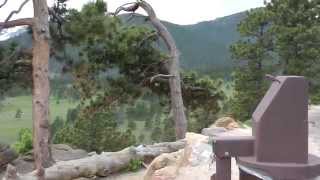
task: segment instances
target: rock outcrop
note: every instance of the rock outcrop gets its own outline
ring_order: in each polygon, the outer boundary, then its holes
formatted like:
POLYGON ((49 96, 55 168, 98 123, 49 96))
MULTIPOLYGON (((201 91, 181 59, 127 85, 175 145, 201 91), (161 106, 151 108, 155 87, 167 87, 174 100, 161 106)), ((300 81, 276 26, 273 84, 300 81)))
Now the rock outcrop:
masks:
MULTIPOLYGON (((202 130, 202 134, 191 133, 187 133, 186 138, 186 147, 180 151, 168 154, 164 154, 155 159, 149 166, 143 180, 183 180, 206 179, 211 179, 211 177, 215 172, 215 162, 213 156, 212 142, 215 137, 226 136, 251 136, 251 128, 237 128, 241 126, 236 121, 231 118, 223 118, 218 120, 218 122, 209 127, 202 130)), ((233 172, 232 176, 235 180, 238 176, 238 171, 235 160, 232 162, 233 172)))
POLYGON ((178 179, 185 180, 186 176, 189 179, 210 179, 213 172, 209 167, 211 160, 212 153, 212 149, 209 137, 203 135, 192 133, 187 133, 186 138, 187 143, 185 148, 177 152, 172 153, 168 154, 163 154, 155 159, 150 165, 147 170, 145 175, 144 180, 173 180, 178 179))
POLYGON ((18 158, 18 154, 12 149, 11 149, 9 145, 4 144, 0 144, 0 168, 2 168, 17 158, 18 158))
POLYGON ((234 119, 230 117, 223 117, 215 121, 215 123, 211 126, 208 128, 218 127, 222 127, 227 129, 228 130, 232 130, 238 128, 240 128, 239 122, 238 124, 237 121, 234 119))

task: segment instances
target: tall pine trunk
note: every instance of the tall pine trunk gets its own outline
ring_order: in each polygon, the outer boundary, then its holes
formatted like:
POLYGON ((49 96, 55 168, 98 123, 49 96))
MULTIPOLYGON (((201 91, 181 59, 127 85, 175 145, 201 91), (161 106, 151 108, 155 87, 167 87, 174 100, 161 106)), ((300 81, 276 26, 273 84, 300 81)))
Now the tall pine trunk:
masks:
POLYGON ((49 167, 52 161, 49 147, 49 93, 50 89, 49 82, 49 67, 48 69, 50 46, 49 48, 49 43, 50 33, 49 35, 48 9, 46 0, 33 0, 34 12, 33 39, 33 58, 32 62, 33 74, 32 72, 33 80, 33 144, 34 150, 35 166, 38 171, 38 180, 44 180, 44 168, 49 167))

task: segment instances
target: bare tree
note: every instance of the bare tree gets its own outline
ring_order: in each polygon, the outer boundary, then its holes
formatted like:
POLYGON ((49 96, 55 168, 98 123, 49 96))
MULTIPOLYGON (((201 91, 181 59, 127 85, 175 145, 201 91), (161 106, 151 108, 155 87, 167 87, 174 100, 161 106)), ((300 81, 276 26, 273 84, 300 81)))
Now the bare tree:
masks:
MULTIPOLYGON (((49 44, 50 33, 49 35, 48 9, 46 0, 33 0, 34 14, 34 18, 26 18, 14 20, 10 20, 13 15, 19 13, 29 0, 24 0, 17 10, 11 12, 4 22, 0 22, 0 31, 4 28, 9 28, 19 26, 31 26, 33 31, 33 52, 32 67, 33 71, 32 75, 33 79, 33 145, 34 149, 35 165, 37 172, 37 176, 39 180, 44 180, 44 168, 50 166, 52 160, 50 155, 49 144, 49 89, 50 89, 48 76, 49 72, 48 68, 49 54, 50 49, 49 44)), ((0 7, 2 7, 6 4, 7 0, 5 0, 0 7)))
POLYGON ((168 70, 169 74, 160 74, 155 76, 150 79, 153 80, 156 78, 168 78, 169 80, 171 101, 171 110, 173 113, 175 123, 176 135, 176 139, 183 139, 187 131, 187 122, 184 110, 184 106, 182 97, 181 82, 180 72, 179 57, 180 53, 172 36, 168 30, 157 17, 155 12, 151 5, 145 1, 141 0, 136 1, 138 2, 128 3, 119 7, 114 14, 117 15, 122 11, 129 12, 134 12, 140 7, 146 12, 151 23, 156 30, 160 37, 164 40, 165 44, 169 51, 170 55, 169 59, 166 62, 166 67, 168 70))

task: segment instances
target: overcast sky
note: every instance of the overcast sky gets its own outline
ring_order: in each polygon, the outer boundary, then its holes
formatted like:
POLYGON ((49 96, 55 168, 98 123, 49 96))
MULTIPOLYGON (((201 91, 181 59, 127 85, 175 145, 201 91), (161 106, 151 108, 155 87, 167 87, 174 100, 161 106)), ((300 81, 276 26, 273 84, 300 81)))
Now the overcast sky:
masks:
MULTIPOLYGON (((201 21, 212 20, 216 18, 225 16, 250 9, 263 6, 263 0, 146 0, 151 4, 155 10, 159 18, 173 23, 180 24, 193 24, 201 21)), ((11 11, 19 7, 23 0, 9 0, 6 6, 0 9, 0 21, 3 21, 11 11)), ((33 1, 29 0, 30 1, 19 14, 14 16, 13 19, 24 17, 33 17, 32 2, 33 1)), ((106 0, 108 4, 108 11, 113 11, 119 6, 125 3, 135 1, 133 0, 106 0)), ((81 9, 82 5, 93 0, 69 0, 68 6, 74 8, 81 9)), ((52 5, 53 0, 47 0, 48 4, 52 5)), ((4 0, 0 0, 1 3, 4 0)))

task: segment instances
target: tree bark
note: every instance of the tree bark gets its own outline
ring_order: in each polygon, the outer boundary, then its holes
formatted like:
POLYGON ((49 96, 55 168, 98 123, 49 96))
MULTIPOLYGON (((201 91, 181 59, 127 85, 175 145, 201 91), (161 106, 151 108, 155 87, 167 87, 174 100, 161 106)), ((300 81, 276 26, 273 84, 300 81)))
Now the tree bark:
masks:
MULTIPOLYGON (((35 166, 37 171, 37 176, 39 180, 44 180, 44 172, 43 168, 48 167, 53 163, 49 147, 49 92, 50 88, 49 84, 48 69, 49 56, 50 52, 49 41, 50 36, 48 19, 49 19, 47 3, 46 0, 33 0, 34 14, 34 18, 27 18, 9 21, 14 14, 18 14, 29 0, 24 0, 17 10, 11 12, 4 22, 0 22, 0 31, 4 28, 27 25, 31 26, 33 30, 33 58, 32 62, 33 94, 33 142, 35 162, 35 166)), ((1 7, 5 5, 7 1, 0 5, 1 7)))
MULTIPOLYGON (((152 145, 134 147, 130 147, 118 152, 104 152, 101 154, 75 160, 58 162, 54 165, 46 169, 45 180, 70 180, 83 177, 86 178, 90 178, 95 176, 106 177, 121 170, 122 170, 128 166, 131 160, 142 160, 156 157, 164 153, 168 153, 175 152, 185 147, 185 143, 184 139, 179 141, 175 142, 160 143, 152 145)), ((19 175, 13 166, 8 165, 6 174, 4 178, 7 178, 4 180, 36 180, 36 172, 32 172, 24 175, 19 175)))
POLYGON ((146 2, 142 0, 138 2, 139 6, 147 12, 149 19, 154 27, 158 32, 161 37, 164 41, 170 53, 170 59, 168 60, 166 65, 170 75, 173 76, 169 80, 170 90, 171 102, 171 106, 175 122, 175 130, 177 139, 181 139, 185 138, 185 135, 187 131, 187 121, 186 116, 184 111, 184 107, 182 95, 181 84, 180 69, 179 58, 180 54, 177 47, 175 42, 172 36, 168 30, 161 22, 157 17, 151 5, 146 2))
POLYGON ((3 27, 3 29, 8 28, 19 26, 32 26, 33 24, 33 19, 31 18, 22 18, 24 19, 20 19, 4 22, 0 22, 0 31, 3 27))
POLYGON ((34 12, 33 38, 33 58, 32 62, 33 74, 32 72, 33 80, 33 141, 35 164, 39 180, 44 180, 44 168, 48 167, 52 164, 52 160, 49 148, 49 92, 50 88, 49 83, 49 71, 48 67, 50 50, 49 43, 50 33, 49 35, 48 9, 46 0, 33 0, 34 12))

